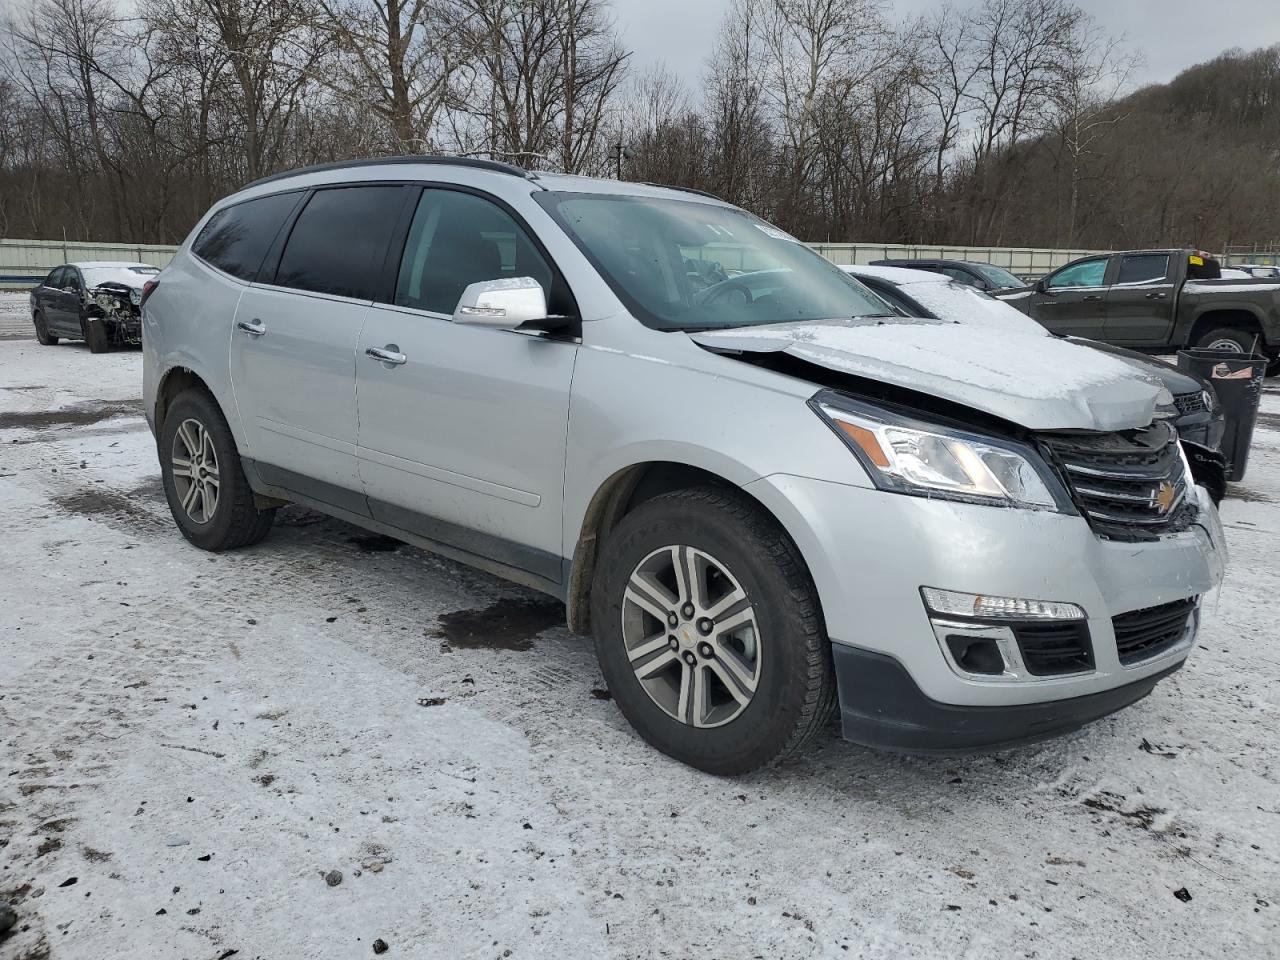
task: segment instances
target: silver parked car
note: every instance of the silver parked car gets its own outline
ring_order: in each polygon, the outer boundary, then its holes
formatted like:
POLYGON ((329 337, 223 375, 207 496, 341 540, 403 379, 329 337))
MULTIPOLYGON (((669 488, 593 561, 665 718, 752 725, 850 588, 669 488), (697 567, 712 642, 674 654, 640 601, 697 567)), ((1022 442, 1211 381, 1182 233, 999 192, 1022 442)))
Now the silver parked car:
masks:
POLYGON ((906 751, 975 750, 1054 736, 1137 701, 1186 660, 1200 620, 1201 598, 1221 581, 1225 549, 1215 507, 1191 477, 1171 427, 1154 416, 1159 389, 1121 361, 1065 341, 891 315, 870 291, 782 231, 733 206, 695 192, 547 174, 477 160, 400 158, 312 168, 259 181, 217 204, 197 226, 143 303, 145 400, 175 521, 188 540, 210 551, 246 546, 266 536, 277 507, 292 501, 437 551, 563 599, 570 628, 594 634, 600 665, 617 704, 644 739, 671 755, 712 773, 739 774, 795 752, 838 707, 847 739, 906 751))

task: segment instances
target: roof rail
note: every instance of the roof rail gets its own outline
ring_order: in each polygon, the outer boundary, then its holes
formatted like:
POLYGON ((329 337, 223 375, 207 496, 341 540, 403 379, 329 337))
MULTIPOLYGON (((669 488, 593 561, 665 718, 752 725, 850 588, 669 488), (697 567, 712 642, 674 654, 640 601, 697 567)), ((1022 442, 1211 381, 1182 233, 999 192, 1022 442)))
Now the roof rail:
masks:
POLYGON ((515 176, 526 179, 534 179, 528 170, 510 163, 477 158, 436 155, 403 155, 331 162, 312 165, 278 173, 257 179, 245 185, 241 190, 291 177, 320 172, 391 164, 422 163, 467 167, 515 176))
POLYGON ((681 191, 697 195, 716 200, 723 203, 729 203, 722 198, 705 190, 685 186, 665 184, 653 182, 643 182, 643 185, 659 188, 681 191))

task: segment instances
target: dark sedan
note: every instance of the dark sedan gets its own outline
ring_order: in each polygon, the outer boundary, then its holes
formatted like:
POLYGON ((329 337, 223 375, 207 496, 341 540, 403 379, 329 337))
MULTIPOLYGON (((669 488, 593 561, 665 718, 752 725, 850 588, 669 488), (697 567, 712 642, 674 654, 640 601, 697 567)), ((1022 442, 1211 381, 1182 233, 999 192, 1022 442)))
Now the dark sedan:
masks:
POLYGON ((146 284, 160 272, 155 265, 133 262, 92 261, 66 264, 55 268, 30 294, 30 308, 37 339, 43 345, 56 345, 60 339, 84 340, 93 353, 104 352, 113 345, 138 344, 141 340, 141 304, 146 284))
POLYGON ((886 259, 872 262, 871 266, 900 268, 926 271, 942 275, 964 285, 986 292, 1023 288, 1026 282, 1005 269, 983 262, 941 259, 886 259))

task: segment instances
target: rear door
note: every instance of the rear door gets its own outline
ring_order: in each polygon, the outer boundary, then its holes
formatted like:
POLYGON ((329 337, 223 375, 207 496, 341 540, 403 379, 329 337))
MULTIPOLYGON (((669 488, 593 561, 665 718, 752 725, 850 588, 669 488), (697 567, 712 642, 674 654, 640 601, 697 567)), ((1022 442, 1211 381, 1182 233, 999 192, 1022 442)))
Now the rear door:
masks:
POLYGON ((1176 309, 1176 288, 1174 280, 1177 265, 1170 253, 1137 253, 1120 255, 1117 271, 1107 294, 1105 340, 1118 344, 1153 345, 1166 343, 1171 338, 1176 309))
POLYGON ((244 290, 237 308, 231 342, 231 370, 236 400, 254 459, 264 481, 362 515, 367 512, 356 466, 355 350, 369 305, 382 284, 383 258, 406 191, 401 185, 328 186, 312 192, 262 267, 261 280, 244 290))
POLYGON ((563 481, 570 387, 577 350, 576 341, 451 322, 463 289, 473 282, 528 276, 542 283, 552 313, 575 314, 572 298, 550 260, 515 214, 487 194, 441 187, 424 188, 409 225, 392 303, 371 306, 359 343, 356 380, 359 412, 358 461, 373 517, 432 540, 524 570, 555 583, 561 581, 563 481), (367 354, 371 348, 399 356, 393 364, 367 354))
POLYGON ((1103 256, 1075 262, 1064 267, 1049 276, 1030 295, 1030 315, 1053 333, 1064 335, 1098 338, 1103 335, 1106 315, 1106 280, 1110 257, 1103 256))

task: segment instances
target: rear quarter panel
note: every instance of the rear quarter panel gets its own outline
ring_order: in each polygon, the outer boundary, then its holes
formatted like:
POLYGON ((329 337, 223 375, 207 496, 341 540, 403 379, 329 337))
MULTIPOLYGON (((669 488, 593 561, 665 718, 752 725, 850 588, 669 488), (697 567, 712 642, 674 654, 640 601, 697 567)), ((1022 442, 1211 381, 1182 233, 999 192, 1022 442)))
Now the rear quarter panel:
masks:
POLYGON ((246 455, 252 455, 246 446, 233 397, 229 372, 229 345, 236 308, 245 285, 205 266, 183 248, 159 276, 159 285, 148 299, 143 311, 144 405, 148 421, 155 431, 154 416, 158 392, 166 375, 179 368, 191 371, 207 384, 227 420, 238 447, 246 455))
POLYGON ((1250 315, 1259 323, 1269 344, 1273 346, 1280 344, 1280 282, 1218 280, 1214 281, 1187 281, 1179 291, 1173 343, 1180 344, 1188 343, 1197 321, 1214 313, 1241 313, 1250 315))

